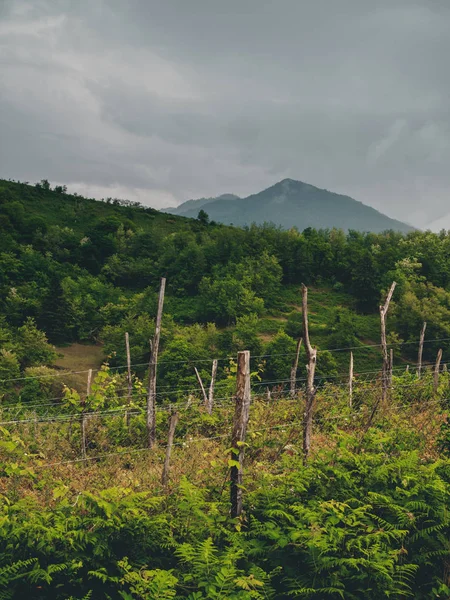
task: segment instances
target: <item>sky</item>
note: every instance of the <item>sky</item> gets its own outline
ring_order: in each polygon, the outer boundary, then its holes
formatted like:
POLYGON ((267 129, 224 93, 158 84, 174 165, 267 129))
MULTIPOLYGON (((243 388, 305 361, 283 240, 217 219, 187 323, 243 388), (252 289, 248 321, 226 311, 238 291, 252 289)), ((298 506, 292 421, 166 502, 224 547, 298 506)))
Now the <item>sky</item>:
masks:
POLYGON ((43 178, 89 196, 126 198, 159 208, 177 205, 186 199, 233 193, 243 196, 257 192, 287 177, 351 196, 393 217, 423 228, 434 222, 450 227, 448 192, 450 185, 450 1, 444 0, 94 0, 0 0, 0 177, 36 182, 43 178))

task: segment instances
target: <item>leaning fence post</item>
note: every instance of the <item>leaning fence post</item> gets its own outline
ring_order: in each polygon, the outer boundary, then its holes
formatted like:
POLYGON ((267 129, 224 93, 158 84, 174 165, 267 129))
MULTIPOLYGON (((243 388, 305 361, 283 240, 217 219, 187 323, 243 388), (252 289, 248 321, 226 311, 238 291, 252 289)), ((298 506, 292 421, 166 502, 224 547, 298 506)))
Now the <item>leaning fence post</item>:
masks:
POLYGON ((313 421, 313 409, 316 392, 314 385, 315 371, 317 356, 317 350, 311 346, 309 335, 308 319, 307 296, 308 291, 306 286, 302 283, 302 307, 303 329, 305 346, 308 363, 307 368, 306 395, 303 429, 303 453, 304 462, 306 462, 310 451, 313 421))
MULTIPOLYGON (((392 284, 386 299, 385 304, 379 307, 381 328, 381 346, 383 363, 382 364, 382 394, 381 398, 384 404, 387 398, 387 392, 389 385, 389 369, 390 361, 387 348, 386 331, 386 317, 389 307, 390 302, 396 286, 395 280, 392 284)), ((375 403, 363 432, 361 441, 371 426, 380 402, 380 398, 378 398, 375 403)))
POLYGON ((434 370, 434 393, 436 394, 438 389, 439 383, 439 378, 440 366, 443 352, 440 348, 437 355, 437 357, 434 370))
POLYGON ((167 485, 169 480, 170 460, 173 442, 176 426, 178 422, 179 417, 177 412, 174 412, 171 416, 170 420, 168 436, 167 444, 166 449, 165 460, 162 475, 162 484, 165 488, 167 485))
POLYGON ((291 368, 290 381, 290 397, 293 398, 295 397, 296 389, 296 381, 298 365, 300 351, 302 342, 302 338, 299 338, 297 345, 296 352, 293 363, 291 368))
POLYGON ((350 356, 349 377, 349 407, 352 408, 353 400, 353 382, 354 374, 353 376, 354 365, 354 361, 353 352, 350 352, 350 356))
POLYGON ((387 399, 387 394, 389 386, 390 360, 387 347, 386 332, 386 318, 390 303, 396 286, 395 280, 392 284, 384 304, 379 307, 380 314, 381 336, 381 345, 383 362, 382 365, 382 400, 384 404, 387 399))
POLYGON ((92 369, 89 369, 88 374, 87 380, 86 397, 82 403, 81 426, 81 441, 82 459, 86 459, 86 417, 85 413, 86 405, 86 401, 90 394, 91 388, 92 373, 92 369))
POLYGON ((149 366, 149 380, 147 400, 147 425, 148 447, 152 448, 156 440, 156 387, 157 367, 161 326, 165 289, 166 279, 162 278, 161 280, 155 329, 149 366))
POLYGON ((394 356, 394 352, 393 348, 390 348, 389 361, 389 373, 388 377, 389 383, 389 387, 392 387, 393 379, 393 374, 394 356))
POLYGON ((127 331, 125 334, 126 353, 127 361, 127 383, 128 387, 127 400, 126 421, 126 425, 129 426, 130 422, 130 409, 132 397, 132 386, 131 363, 131 356, 130 352, 129 335, 127 331))
POLYGON ((219 360, 215 359, 213 361, 212 367, 211 380, 210 384, 209 391, 207 406, 207 412, 211 415, 212 411, 214 400, 214 391, 216 376, 217 375, 218 361, 219 360))
POLYGON ((422 328, 420 336, 418 355, 417 376, 420 380, 422 370, 422 366, 423 348, 427 324, 428 323, 424 322, 422 328))
POLYGON ((205 390, 201 377, 196 367, 194 367, 195 372, 197 379, 198 382, 201 389, 202 394, 204 403, 205 406, 208 407, 208 397, 205 390))
POLYGON ((243 466, 244 452, 244 446, 249 415, 251 394, 250 389, 250 351, 243 351, 238 353, 237 366, 235 410, 233 422, 233 427, 231 449, 230 488, 231 514, 232 518, 241 516, 243 506, 242 499, 243 466))

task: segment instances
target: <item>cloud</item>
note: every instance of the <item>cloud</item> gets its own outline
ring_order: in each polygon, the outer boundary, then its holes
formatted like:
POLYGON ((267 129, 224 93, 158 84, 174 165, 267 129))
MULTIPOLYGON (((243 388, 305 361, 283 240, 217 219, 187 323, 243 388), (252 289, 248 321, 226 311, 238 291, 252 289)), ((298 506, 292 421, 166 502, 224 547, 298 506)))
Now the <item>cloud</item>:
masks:
POLYGON ((257 0, 229 0, 226 4, 208 0, 140 0, 120 1, 6 0, 1 4, 0 37, 0 154, 1 176, 33 181, 45 177, 91 195, 116 195, 163 207, 190 198, 232 192, 243 195, 257 191, 287 176, 353 196, 393 216, 422 226, 444 212, 450 178, 447 167, 450 157, 450 84, 446 65, 449 46, 450 5, 445 0, 355 0, 302 2, 283 0, 276 3, 257 0))

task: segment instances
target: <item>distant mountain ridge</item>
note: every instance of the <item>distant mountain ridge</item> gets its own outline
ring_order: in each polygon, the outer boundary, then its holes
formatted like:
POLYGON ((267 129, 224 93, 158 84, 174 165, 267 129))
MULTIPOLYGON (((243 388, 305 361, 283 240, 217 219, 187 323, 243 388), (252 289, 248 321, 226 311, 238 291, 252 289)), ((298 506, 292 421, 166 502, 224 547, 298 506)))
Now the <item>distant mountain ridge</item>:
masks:
POLYGON ((240 197, 236 195, 232 194, 223 194, 217 197, 194 199, 189 200, 184 202, 177 207, 173 207, 162 209, 162 212, 166 212, 171 214, 175 214, 183 216, 187 216, 191 217, 191 214, 188 215, 187 213, 198 211, 203 207, 208 204, 217 200, 233 200, 240 199, 240 197))
POLYGON ((388 230, 394 230, 406 233, 413 230, 412 226, 391 218, 368 206, 350 197, 325 190, 303 182, 290 179, 285 179, 258 193, 242 198, 233 194, 224 194, 215 198, 205 198, 187 201, 175 208, 167 208, 162 212, 196 218, 200 209, 206 210, 211 220, 227 224, 232 224, 240 226, 270 222, 287 229, 296 226, 300 231, 310 227, 318 229, 328 229, 335 228, 377 233, 388 230))

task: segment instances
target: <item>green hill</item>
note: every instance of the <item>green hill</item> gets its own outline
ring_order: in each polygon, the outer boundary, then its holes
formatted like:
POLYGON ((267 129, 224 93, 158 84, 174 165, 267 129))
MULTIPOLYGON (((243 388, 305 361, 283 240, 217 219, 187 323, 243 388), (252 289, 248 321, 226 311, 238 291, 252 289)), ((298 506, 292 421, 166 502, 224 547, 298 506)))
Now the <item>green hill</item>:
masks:
MULTIPOLYGON (((449 266, 449 236, 421 232, 372 234, 331 230, 283 231, 271 225, 240 228, 167 214, 126 201, 108 199, 103 202, 68 194, 61 188, 52 189, 46 180, 35 186, 2 180, 0 184, 0 333, 4 351, 11 353, 0 367, 5 379, 41 365, 78 369, 79 345, 59 363, 45 345, 31 358, 27 357, 27 339, 47 337, 52 344, 93 344, 92 361, 97 365, 99 344, 112 366, 125 364, 124 333, 128 332, 132 341, 132 361, 146 367, 161 276, 167 278, 162 353, 167 363, 188 362, 181 370, 175 366, 161 369, 161 382, 167 385, 197 385, 193 367, 217 357, 229 360, 240 349, 249 349, 254 357, 278 354, 287 357, 275 363, 268 358, 254 361, 262 381, 286 381, 301 328, 300 286, 303 282, 310 287, 311 337, 321 353, 317 373, 320 378, 346 376, 350 348, 355 348, 355 371, 374 371, 380 366, 378 303, 393 279, 399 281, 389 322, 389 338, 395 349, 396 366, 400 368, 417 357, 417 341, 423 321, 428 320, 425 360, 433 360, 439 347, 450 348, 448 342, 431 341, 450 337, 449 266)), ((11 387, 4 391, 8 397, 21 396, 21 388, 11 387)), ((305 376, 305 356, 300 358, 299 377, 305 376)))
POLYGON ((412 227, 399 221, 392 219, 372 208, 347 196, 333 193, 299 181, 286 179, 265 190, 244 198, 240 198, 230 194, 208 199, 190 200, 175 208, 165 209, 165 212, 190 217, 196 217, 200 208, 204 209, 213 221, 241 226, 253 223, 262 224, 268 221, 286 229, 296 226, 300 231, 310 227, 318 229, 333 228, 362 231, 379 232, 390 230, 405 232, 412 231, 412 227))

